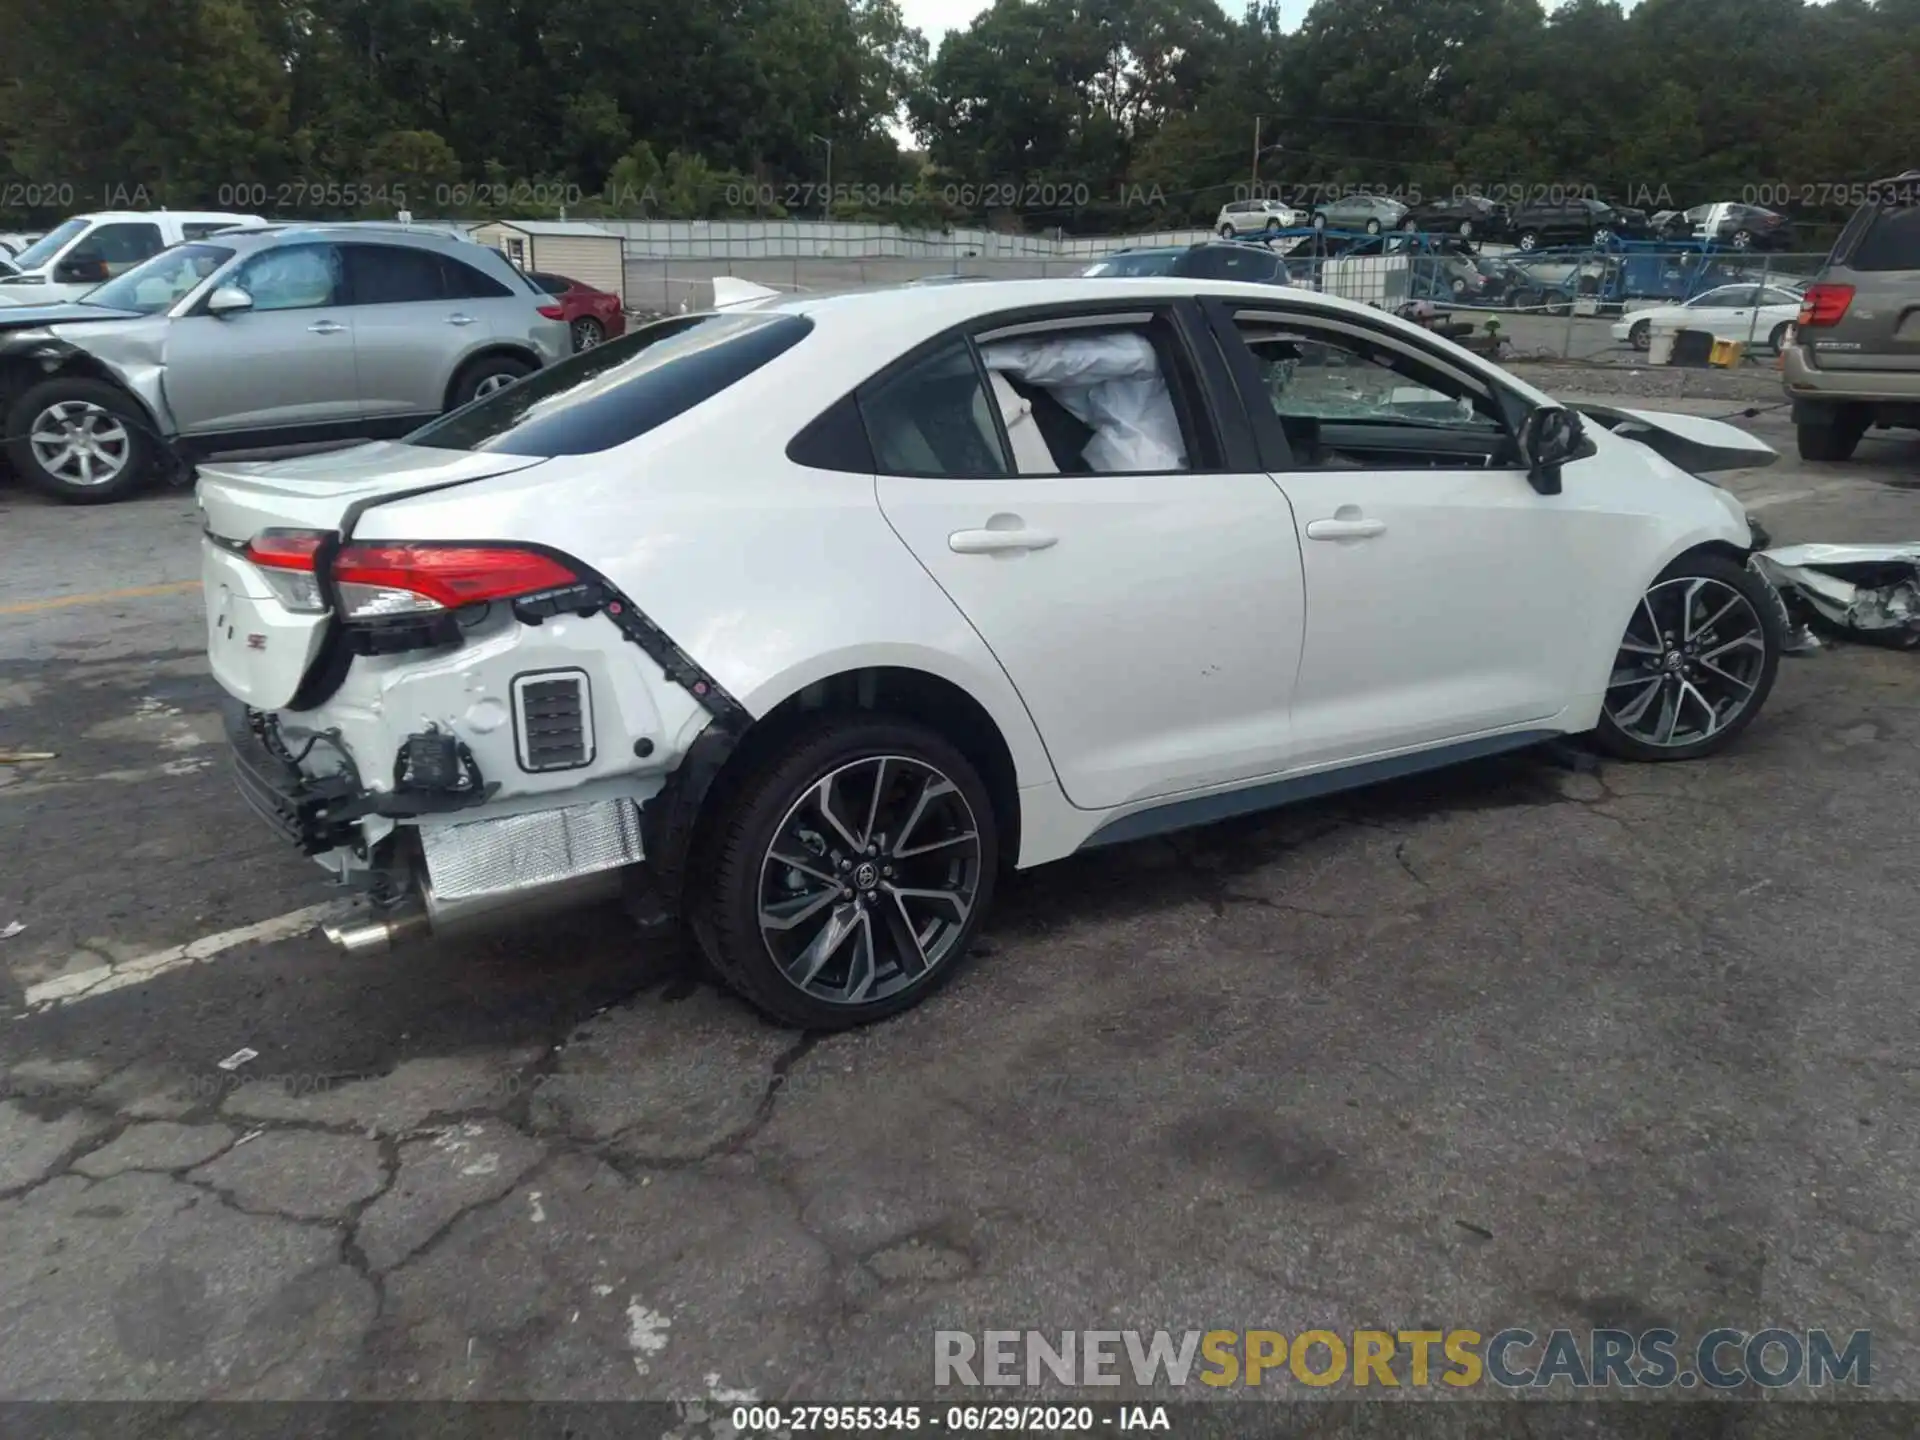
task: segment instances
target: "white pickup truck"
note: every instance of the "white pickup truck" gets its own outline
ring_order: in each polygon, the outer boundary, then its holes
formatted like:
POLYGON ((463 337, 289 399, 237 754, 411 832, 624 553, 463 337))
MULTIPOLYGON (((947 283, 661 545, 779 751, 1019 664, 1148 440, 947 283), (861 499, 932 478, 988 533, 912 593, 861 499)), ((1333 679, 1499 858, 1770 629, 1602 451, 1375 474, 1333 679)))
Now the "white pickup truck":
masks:
POLYGON ((261 216, 220 212, 165 211, 88 213, 67 219, 9 260, 17 274, 0 274, 0 304, 42 304, 72 300, 173 244, 200 238, 218 230, 267 224, 261 216))

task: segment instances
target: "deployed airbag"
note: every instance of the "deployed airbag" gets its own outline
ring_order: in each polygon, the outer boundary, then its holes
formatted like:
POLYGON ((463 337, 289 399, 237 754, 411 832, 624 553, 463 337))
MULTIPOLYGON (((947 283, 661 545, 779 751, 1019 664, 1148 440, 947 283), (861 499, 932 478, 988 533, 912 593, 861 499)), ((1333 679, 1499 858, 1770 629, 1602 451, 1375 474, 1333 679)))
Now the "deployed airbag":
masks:
POLYGON ((1154 346, 1143 334, 1114 332, 1082 336, 1022 338, 996 342, 982 348, 982 359, 989 370, 1005 372, 1050 392, 1063 407, 1096 432, 1081 454, 1096 472, 1159 472, 1187 468, 1179 420, 1154 346))

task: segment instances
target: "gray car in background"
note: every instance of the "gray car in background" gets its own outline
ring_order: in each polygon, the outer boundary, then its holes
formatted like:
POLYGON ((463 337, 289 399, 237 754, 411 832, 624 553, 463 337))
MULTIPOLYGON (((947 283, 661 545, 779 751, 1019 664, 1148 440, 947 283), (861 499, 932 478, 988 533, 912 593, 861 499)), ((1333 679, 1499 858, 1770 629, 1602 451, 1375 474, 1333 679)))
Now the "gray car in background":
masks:
POLYGON ((213 454, 281 449, 397 436, 569 354, 569 332, 552 300, 496 251, 443 231, 348 224, 254 227, 174 246, 71 303, 0 309, 0 404, 8 458, 23 480, 58 499, 87 504, 122 498, 172 462, 213 454))
POLYGON ((1811 461, 1849 460, 1869 427, 1920 429, 1920 169, 1875 184, 1875 197, 1857 211, 1839 237, 1823 269, 1803 293, 1801 313, 1782 357, 1783 383, 1796 427, 1799 455, 1811 461))

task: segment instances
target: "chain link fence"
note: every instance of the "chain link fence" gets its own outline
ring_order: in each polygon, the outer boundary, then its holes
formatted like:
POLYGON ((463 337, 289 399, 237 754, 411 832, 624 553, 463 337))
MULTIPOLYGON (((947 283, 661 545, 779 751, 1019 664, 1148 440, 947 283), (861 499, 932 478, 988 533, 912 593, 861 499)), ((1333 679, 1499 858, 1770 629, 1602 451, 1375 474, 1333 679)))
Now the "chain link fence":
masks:
MULTIPOLYGON (((1468 327, 1508 358, 1624 365, 1646 365, 1664 325, 1701 329, 1745 345, 1744 364, 1772 365, 1777 343, 1798 312, 1798 288, 1819 271, 1824 253, 1766 253, 1699 246, 1521 251, 1489 243, 1468 252, 1398 235, 1354 238, 1354 243, 1385 253, 1337 255, 1338 240, 1282 240, 1273 247, 1286 263, 1290 283, 1390 310, 1425 301, 1456 327, 1468 327)), ((624 265, 628 308, 647 315, 710 308, 714 277, 732 277, 786 293, 826 293, 899 285, 958 276, 1005 280, 1077 276, 1098 256, 1120 248, 1189 242, 1189 237, 1140 237, 1076 243, 1074 255, 1005 257, 992 255, 890 256, 649 255, 629 236, 624 265)))

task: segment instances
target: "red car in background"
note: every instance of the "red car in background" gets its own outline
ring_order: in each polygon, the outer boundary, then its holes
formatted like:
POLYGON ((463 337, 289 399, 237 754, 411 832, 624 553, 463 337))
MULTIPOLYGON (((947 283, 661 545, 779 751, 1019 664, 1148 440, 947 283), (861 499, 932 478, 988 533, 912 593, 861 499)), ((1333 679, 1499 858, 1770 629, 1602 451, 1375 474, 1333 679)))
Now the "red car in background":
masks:
POLYGON ((529 272, 529 278, 558 301, 554 306, 541 306, 541 314, 568 322, 573 351, 577 352, 595 347, 603 341, 625 333, 625 313, 619 297, 564 276, 548 272, 529 272))

